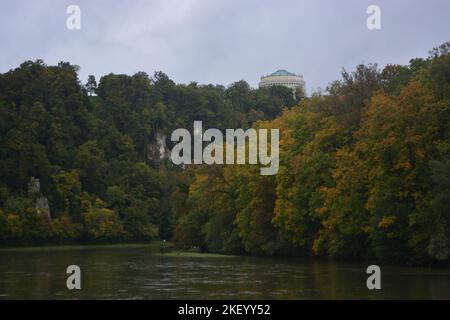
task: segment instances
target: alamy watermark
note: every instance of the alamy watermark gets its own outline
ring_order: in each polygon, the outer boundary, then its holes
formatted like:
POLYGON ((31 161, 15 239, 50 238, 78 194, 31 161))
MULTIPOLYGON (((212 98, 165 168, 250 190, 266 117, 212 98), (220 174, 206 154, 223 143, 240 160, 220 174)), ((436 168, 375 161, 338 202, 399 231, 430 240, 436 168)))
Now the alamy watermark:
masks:
POLYGON ((367 7, 366 12, 366 13, 370 15, 367 19, 366 21, 366 25, 369 30, 380 30, 381 28, 381 10, 379 6, 377 5, 371 5, 367 7))
POLYGON ((366 284, 367 288, 370 290, 381 290, 381 268, 377 265, 371 265, 367 267, 366 272, 366 273, 370 275, 367 279, 366 284))
POLYGON ((79 266, 77 265, 69 265, 66 270, 66 273, 69 274, 69 275, 66 281, 66 285, 69 290, 81 290, 81 270, 79 266))
POLYGON ((66 21, 66 25, 67 29, 72 30, 80 30, 81 28, 81 10, 79 6, 77 5, 69 5, 66 9, 66 14, 70 15, 67 17, 66 21))
MULTIPOLYGON (((66 8, 66 12, 69 16, 66 20, 66 25, 67 29, 72 30, 81 30, 81 10, 80 6, 71 4, 66 8)), ((381 8, 377 5, 372 4, 367 7, 366 12, 369 16, 368 16, 366 21, 366 25, 369 30, 381 30, 381 8)))
POLYGON ((242 129, 225 129, 225 142, 223 133, 218 129, 207 129, 204 133, 202 121, 194 121, 193 138, 189 130, 182 128, 174 130, 171 136, 171 141, 178 142, 173 148, 171 152, 171 159, 173 163, 177 165, 194 164, 250 164, 254 165, 259 164, 266 167, 260 168, 260 175, 273 175, 277 173, 279 168, 279 129, 256 129, 250 128, 245 131, 242 129), (204 142, 210 143, 203 148, 204 142), (268 133, 270 130, 270 146, 268 133))

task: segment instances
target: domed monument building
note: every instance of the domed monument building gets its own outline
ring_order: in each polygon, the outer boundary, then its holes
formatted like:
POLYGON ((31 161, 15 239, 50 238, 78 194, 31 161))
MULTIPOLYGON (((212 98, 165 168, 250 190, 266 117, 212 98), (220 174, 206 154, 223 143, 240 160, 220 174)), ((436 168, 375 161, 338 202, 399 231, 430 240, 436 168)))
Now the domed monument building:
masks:
POLYGON ((289 72, 283 69, 281 69, 271 74, 262 76, 258 86, 261 88, 268 87, 278 85, 284 86, 292 89, 295 97, 297 92, 305 93, 305 82, 302 75, 289 72))

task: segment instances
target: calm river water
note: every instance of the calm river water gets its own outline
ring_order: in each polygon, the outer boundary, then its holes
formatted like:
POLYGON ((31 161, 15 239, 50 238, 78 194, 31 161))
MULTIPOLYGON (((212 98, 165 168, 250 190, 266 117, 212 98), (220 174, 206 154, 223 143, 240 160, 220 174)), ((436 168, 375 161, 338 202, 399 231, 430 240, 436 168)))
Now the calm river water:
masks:
POLYGON ((247 257, 176 257, 156 254, 154 249, 146 247, 101 247, 81 249, 0 250, 0 299, 196 299, 398 299, 450 299, 450 269, 407 268, 382 266, 382 291, 369 291, 366 287, 366 265, 313 260, 247 257), (79 265, 82 271, 82 291, 69 291, 66 287, 66 267, 73 264, 79 265))

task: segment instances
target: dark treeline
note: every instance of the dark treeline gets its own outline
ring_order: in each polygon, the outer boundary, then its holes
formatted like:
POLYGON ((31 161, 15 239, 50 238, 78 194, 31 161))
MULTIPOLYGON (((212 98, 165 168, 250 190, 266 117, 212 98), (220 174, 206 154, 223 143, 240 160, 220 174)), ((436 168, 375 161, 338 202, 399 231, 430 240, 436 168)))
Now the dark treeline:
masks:
POLYGON ((282 87, 253 90, 243 80, 228 87, 196 84, 177 85, 164 74, 107 75, 101 78, 98 87, 91 76, 86 86, 79 84, 76 66, 65 63, 53 67, 44 65, 42 61, 26 62, 18 68, 0 76, 0 241, 7 244, 82 241, 141 241, 155 238, 170 239, 183 248, 199 247, 204 251, 228 253, 311 255, 338 258, 374 259, 421 265, 450 259, 450 42, 432 50, 428 59, 412 59, 408 65, 389 65, 381 70, 375 65, 360 65, 352 72, 343 71, 341 80, 332 82, 324 93, 317 93, 308 98, 299 95, 296 102, 290 90, 282 87), (160 136, 167 141, 172 130, 181 127, 190 128, 195 120, 202 120, 205 127, 226 128, 280 128, 280 169, 276 176, 260 176, 259 166, 241 165, 175 167, 166 159, 161 159, 153 152, 160 136), (29 192, 30 177, 40 178, 40 192, 29 192), (43 196, 48 198, 51 218, 37 204, 43 196))

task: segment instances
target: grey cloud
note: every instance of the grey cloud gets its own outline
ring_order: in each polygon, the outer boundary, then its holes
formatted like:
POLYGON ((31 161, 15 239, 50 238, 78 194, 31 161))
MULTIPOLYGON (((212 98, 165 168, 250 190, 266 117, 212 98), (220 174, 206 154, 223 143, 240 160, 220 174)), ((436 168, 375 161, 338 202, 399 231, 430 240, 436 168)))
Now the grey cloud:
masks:
POLYGON ((381 66, 390 63, 407 63, 411 57, 426 57, 429 49, 449 40, 450 21, 448 17, 450 2, 446 0, 399 0, 395 1, 379 0, 307 0, 303 1, 285 0, 214 1, 208 0, 133 0, 62 1, 42 0, 31 1, 17 0, 0 0, 0 72, 4 72, 19 65, 24 60, 41 58, 50 65, 64 60, 81 66, 80 76, 84 81, 88 74, 103 75, 110 72, 121 73, 133 73, 141 70, 151 74, 156 70, 162 70, 177 82, 217 83, 227 85, 242 78, 256 87, 261 75, 282 68, 303 74, 309 91, 318 87, 324 88, 330 81, 338 78, 342 67, 351 70, 359 63, 377 62, 381 66), (65 26, 66 9, 69 4, 78 4, 82 11, 82 29, 78 31, 67 30, 65 26), (370 31, 366 28, 366 7, 371 4, 380 5, 382 12, 382 30, 370 31))

